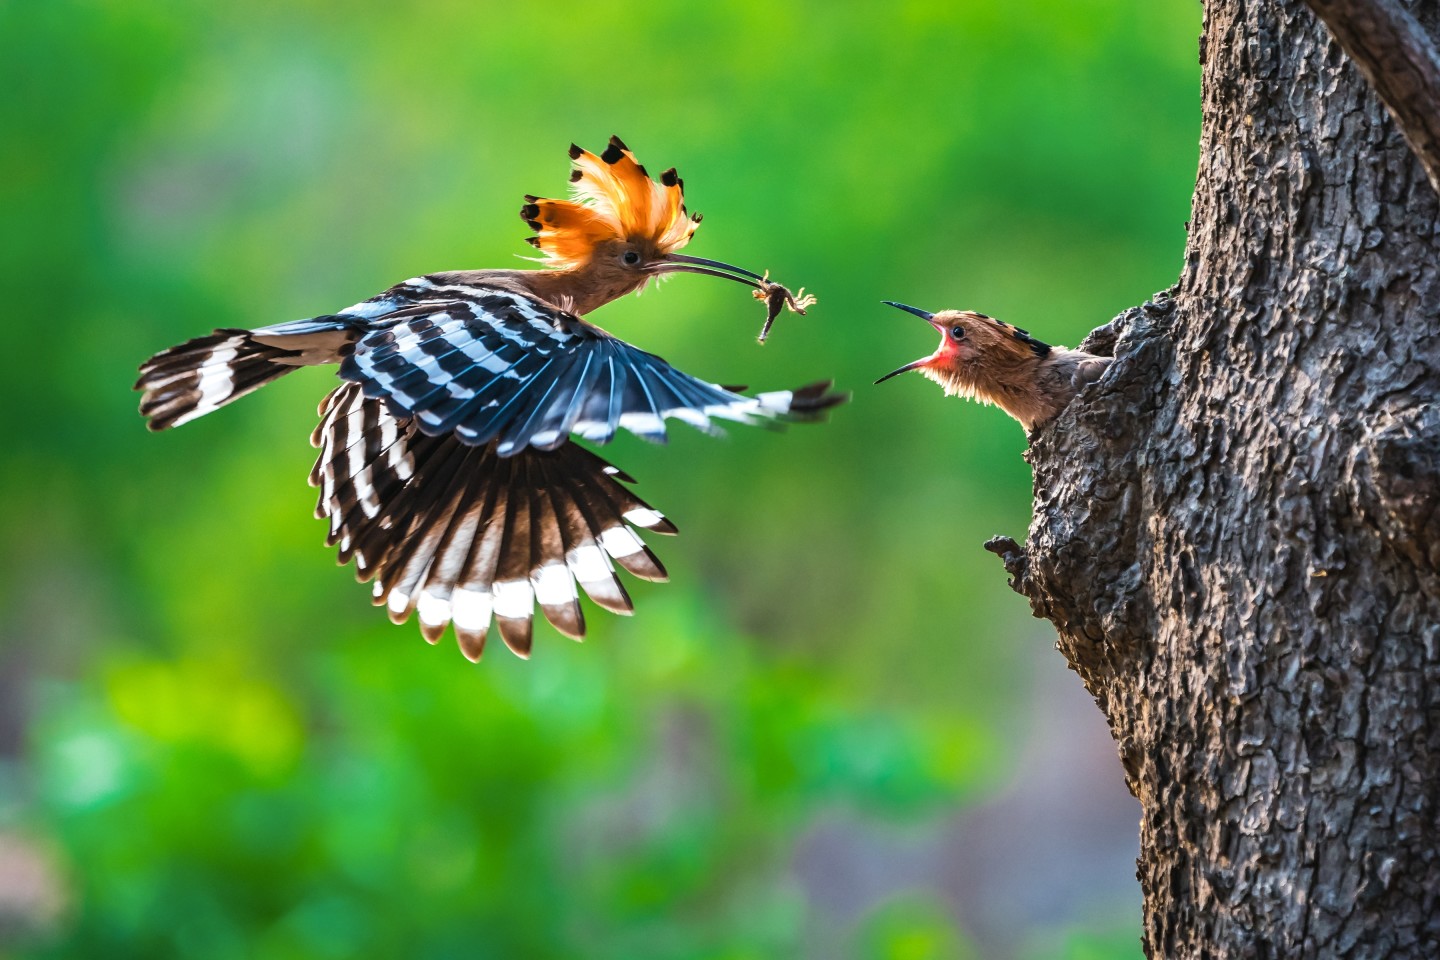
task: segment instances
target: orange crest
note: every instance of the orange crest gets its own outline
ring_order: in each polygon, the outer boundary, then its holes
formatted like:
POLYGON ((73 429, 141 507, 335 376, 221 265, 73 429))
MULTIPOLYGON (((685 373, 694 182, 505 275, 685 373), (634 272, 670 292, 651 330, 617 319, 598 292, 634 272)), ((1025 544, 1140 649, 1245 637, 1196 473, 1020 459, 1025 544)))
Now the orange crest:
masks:
POLYGON ((659 255, 684 247, 699 224, 701 215, 690 216, 683 202, 683 183, 672 168, 662 173, 659 182, 653 181, 624 144, 613 135, 606 150, 598 156, 572 144, 570 153, 574 166, 571 176, 573 200, 552 200, 528 196, 520 214, 538 235, 527 240, 546 254, 548 264, 559 269, 585 264, 598 242, 616 240, 649 243, 659 255))

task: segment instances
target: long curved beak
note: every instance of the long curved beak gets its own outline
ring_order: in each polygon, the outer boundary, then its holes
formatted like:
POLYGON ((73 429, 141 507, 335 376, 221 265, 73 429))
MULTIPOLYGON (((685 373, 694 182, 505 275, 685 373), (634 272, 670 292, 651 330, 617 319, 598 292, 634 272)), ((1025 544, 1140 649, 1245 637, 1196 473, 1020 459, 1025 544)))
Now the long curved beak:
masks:
POLYGON ((765 289, 761 284, 766 280, 762 275, 723 262, 671 253, 666 255, 649 267, 648 273, 656 274, 679 273, 692 273, 729 279, 757 289, 765 289))
POLYGON ((900 374, 921 368, 927 364, 933 357, 927 356, 911 362, 889 373, 873 382, 877 385, 900 374))

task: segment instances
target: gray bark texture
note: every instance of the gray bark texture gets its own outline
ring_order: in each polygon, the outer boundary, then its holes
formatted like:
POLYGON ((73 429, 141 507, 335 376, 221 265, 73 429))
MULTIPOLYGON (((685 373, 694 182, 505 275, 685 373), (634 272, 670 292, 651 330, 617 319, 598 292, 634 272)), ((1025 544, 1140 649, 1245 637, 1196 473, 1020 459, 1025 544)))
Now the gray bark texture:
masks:
MULTIPOLYGON (((1140 878, 1144 897, 1144 946, 1154 958, 1440 958, 1440 403, 1440 240, 1435 189, 1380 99, 1303 0, 1207 0, 1202 44, 1203 114, 1200 166, 1183 272, 1176 287, 1095 331, 1083 347, 1116 356, 1111 372, 1031 438, 1035 513, 1027 542, 991 541, 1036 614, 1055 623, 1063 653, 1109 719, 1131 790, 1142 803, 1140 878)), ((1430 0, 1404 4, 1433 41, 1440 15, 1430 0)))
POLYGON ((1307 0, 1391 112, 1437 191, 1440 191, 1440 55, 1423 25, 1397 0, 1307 0))

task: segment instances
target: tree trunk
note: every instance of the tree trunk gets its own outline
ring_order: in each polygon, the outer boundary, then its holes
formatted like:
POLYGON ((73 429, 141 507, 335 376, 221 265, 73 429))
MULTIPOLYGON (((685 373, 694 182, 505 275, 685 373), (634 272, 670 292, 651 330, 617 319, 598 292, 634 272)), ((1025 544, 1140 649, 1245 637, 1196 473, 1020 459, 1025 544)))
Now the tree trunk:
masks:
MULTIPOLYGON (((1201 159, 1185 265, 1177 287, 1093 333, 1086 347, 1117 357, 1110 374, 1032 438, 1035 514, 1025 548, 995 540, 1018 589, 1059 631, 1059 647, 1107 715, 1133 793, 1143 804, 1140 859, 1146 955, 1165 958, 1440 957, 1440 404, 1440 293, 1436 193, 1386 109, 1319 20, 1298 0, 1206 0, 1201 159)), ((1440 19, 1431 4, 1407 4, 1432 42, 1440 19)))

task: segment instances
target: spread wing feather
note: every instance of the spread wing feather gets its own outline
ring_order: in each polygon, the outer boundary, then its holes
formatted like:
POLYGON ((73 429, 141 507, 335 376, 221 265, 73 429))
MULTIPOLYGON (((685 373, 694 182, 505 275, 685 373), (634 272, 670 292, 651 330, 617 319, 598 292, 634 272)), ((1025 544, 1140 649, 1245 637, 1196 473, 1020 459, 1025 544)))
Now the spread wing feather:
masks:
POLYGON ((666 440, 666 419, 680 419, 700 429, 713 432, 712 418, 748 423, 811 419, 841 398, 822 392, 829 402, 800 398, 801 391, 782 391, 751 398, 682 373, 664 361, 525 294, 496 288, 466 288, 458 299, 415 305, 384 317, 385 325, 362 336, 341 366, 341 378, 361 384, 367 397, 383 398, 393 418, 413 421, 420 433, 432 436, 453 434, 465 445, 483 447, 494 443, 499 456, 512 456, 526 449, 556 449, 573 433, 598 443, 609 442, 620 428, 655 443, 666 440))
MULTIPOLYGON (((825 383, 752 397, 696 378, 530 295, 457 275, 438 274, 407 281, 337 314, 246 330, 223 330, 156 355, 141 368, 142 408, 156 430, 203 415, 300 366, 340 361, 343 384, 322 402, 312 443, 321 450, 310 479, 320 491, 315 515, 328 521, 327 541, 364 581, 374 580, 373 596, 398 623, 417 613, 424 636, 434 642, 452 622, 461 649, 471 660, 479 658, 492 622, 506 645, 523 657, 531 649, 535 605, 559 631, 578 638, 586 630, 579 592, 616 614, 634 610, 616 567, 642 578, 663 581, 666 570, 634 530, 675 533, 671 523, 623 485, 630 477, 569 440, 572 434, 605 444, 622 428, 653 442, 664 442, 668 418, 715 432, 714 419, 763 424, 815 418, 843 399, 825 383)), ((619 154, 602 162, 627 175, 642 176, 619 154)))
POLYGON ((316 514, 330 520, 329 543, 339 543, 341 563, 354 558, 360 580, 374 580, 373 597, 399 623, 418 613, 422 635, 434 643, 452 622, 462 653, 478 660, 492 621, 506 645, 522 657, 530 653, 535 605, 560 632, 579 639, 585 630, 579 587, 601 606, 618 613, 631 613, 631 602, 615 571, 616 566, 645 579, 664 580, 665 568, 631 528, 674 534, 673 524, 618 482, 626 476, 603 460, 570 442, 549 450, 526 448, 511 456, 499 456, 494 442, 484 448, 466 444, 453 435, 426 436, 413 421, 396 420, 383 399, 367 397, 357 383, 339 386, 320 406, 321 421, 311 440, 321 450, 310 481, 321 489, 316 514))

